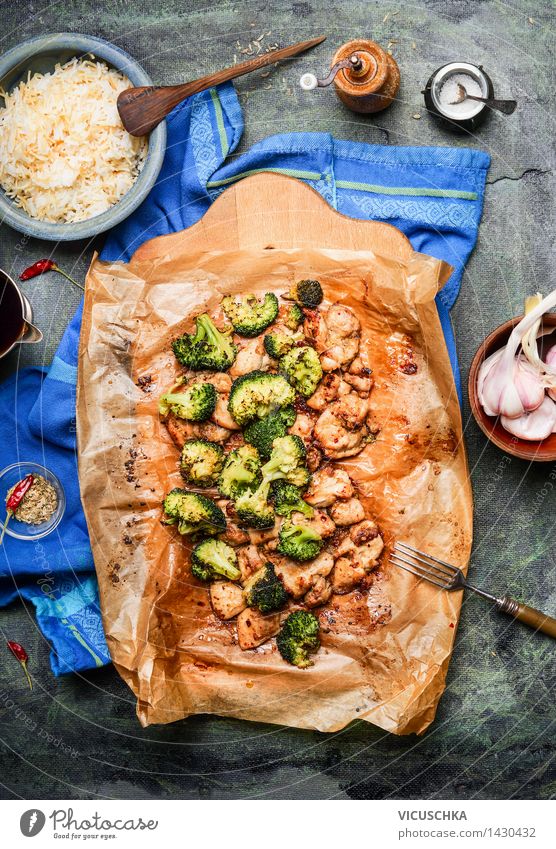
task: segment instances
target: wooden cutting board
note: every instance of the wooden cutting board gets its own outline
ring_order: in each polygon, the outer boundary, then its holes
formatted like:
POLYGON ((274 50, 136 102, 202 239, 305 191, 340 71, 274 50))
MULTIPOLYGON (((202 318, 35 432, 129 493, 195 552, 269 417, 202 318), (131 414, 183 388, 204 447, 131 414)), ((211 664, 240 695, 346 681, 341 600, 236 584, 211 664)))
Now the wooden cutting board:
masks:
MULTIPOLYGON (((195 250, 284 249, 308 247, 327 249, 365 250, 405 260, 412 254, 413 250, 408 239, 397 229, 385 223, 350 218, 337 212, 314 190, 304 183, 292 178, 267 172, 242 179, 222 194, 198 223, 179 234, 186 245, 189 241, 195 250)), ((152 239, 139 248, 134 257, 142 260, 161 255, 164 241, 176 239, 174 234, 152 239)))
POLYGON ((280 291, 291 274, 304 275, 309 267, 338 302, 348 304, 368 332, 369 355, 378 372, 373 405, 381 433, 368 456, 346 460, 368 515, 377 517, 387 541, 402 538, 465 567, 471 546, 471 504, 456 393, 433 297, 450 269, 445 263, 414 253, 408 240, 391 225, 346 218, 333 210, 312 189, 292 179, 268 173, 249 177, 228 189, 193 228, 146 242, 128 263, 93 261, 87 280, 81 338, 77 406, 81 494, 93 545, 107 642, 117 668, 137 696, 141 723, 168 722, 201 711, 334 732, 357 717, 398 733, 422 732, 433 719, 452 649, 462 595, 437 593, 400 570, 389 573, 388 592, 378 580, 372 596, 338 596, 335 615, 326 630, 327 650, 304 676, 303 699, 298 699, 298 670, 285 667, 272 651, 266 658, 242 653, 206 607, 206 590, 183 581, 184 546, 160 524, 160 505, 167 490, 179 482, 176 449, 158 419, 158 396, 178 375, 169 344, 189 319, 221 294, 253 285, 256 294, 274 285, 280 291), (393 333, 414 335, 415 353, 422 366, 411 377, 398 369, 387 343, 393 333), (246 674, 257 684, 245 689, 246 674), (141 377, 150 379, 145 392, 141 377))

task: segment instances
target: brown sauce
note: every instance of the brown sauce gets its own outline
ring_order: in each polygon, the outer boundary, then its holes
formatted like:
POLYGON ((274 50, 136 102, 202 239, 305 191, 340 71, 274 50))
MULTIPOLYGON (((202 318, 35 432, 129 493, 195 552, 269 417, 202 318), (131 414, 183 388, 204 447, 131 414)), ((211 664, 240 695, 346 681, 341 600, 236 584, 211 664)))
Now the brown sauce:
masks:
POLYGON ((0 271, 0 355, 6 352, 20 337, 24 330, 25 324, 22 313, 22 303, 18 291, 11 281, 4 273, 0 271))

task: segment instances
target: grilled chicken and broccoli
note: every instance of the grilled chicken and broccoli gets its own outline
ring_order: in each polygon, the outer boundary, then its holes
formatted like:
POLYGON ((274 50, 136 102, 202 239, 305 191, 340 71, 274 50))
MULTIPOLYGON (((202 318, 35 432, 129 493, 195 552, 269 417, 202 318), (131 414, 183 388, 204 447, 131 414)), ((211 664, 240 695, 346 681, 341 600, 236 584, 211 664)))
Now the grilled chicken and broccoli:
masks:
POLYGON ((375 438, 369 422, 372 373, 361 345, 361 327, 352 309, 339 303, 322 308, 323 292, 319 281, 307 279, 295 283, 281 296, 283 303, 273 294, 224 297, 214 317, 204 313, 196 318, 194 333, 184 333, 172 343, 175 357, 184 370, 175 387, 160 398, 158 410, 180 451, 179 468, 187 488, 174 488, 164 499, 162 521, 193 541, 190 563, 191 577, 207 585, 214 614, 223 621, 236 620, 238 646, 247 652, 275 637, 277 650, 285 661, 303 670, 312 664, 320 645, 319 616, 310 611, 320 609, 335 595, 369 587, 384 545, 375 522, 368 518, 349 474, 333 462, 359 453, 375 438))
POLYGON ((215 387, 210 383, 195 383, 182 392, 170 392, 162 396, 159 401, 159 411, 161 415, 166 415, 170 412, 180 418, 195 422, 202 422, 207 420, 215 411, 217 399, 217 393, 215 387))
POLYGON ((218 330, 208 315, 204 314, 196 318, 195 334, 184 334, 173 342, 172 348, 177 359, 180 364, 194 371, 204 370, 215 371, 225 371, 231 367, 237 355, 237 347, 232 341, 229 334, 224 334, 218 330))

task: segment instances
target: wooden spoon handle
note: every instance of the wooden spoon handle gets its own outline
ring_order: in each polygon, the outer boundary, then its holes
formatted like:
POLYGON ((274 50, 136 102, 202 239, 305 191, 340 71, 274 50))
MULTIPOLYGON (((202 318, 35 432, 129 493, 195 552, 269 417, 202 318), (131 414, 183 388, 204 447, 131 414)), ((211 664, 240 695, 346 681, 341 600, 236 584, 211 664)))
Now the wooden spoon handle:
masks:
POLYGON ((556 619, 553 618, 535 609, 506 596, 501 601, 497 606, 500 611, 508 614, 532 628, 542 632, 556 639, 556 619))
POLYGON ((267 53, 263 53, 251 59, 234 66, 185 84, 170 86, 144 86, 127 89, 120 94, 117 100, 117 108, 125 129, 134 136, 143 136, 156 127, 177 104, 192 95, 281 60, 295 56, 323 42, 327 36, 321 36, 316 38, 267 53))

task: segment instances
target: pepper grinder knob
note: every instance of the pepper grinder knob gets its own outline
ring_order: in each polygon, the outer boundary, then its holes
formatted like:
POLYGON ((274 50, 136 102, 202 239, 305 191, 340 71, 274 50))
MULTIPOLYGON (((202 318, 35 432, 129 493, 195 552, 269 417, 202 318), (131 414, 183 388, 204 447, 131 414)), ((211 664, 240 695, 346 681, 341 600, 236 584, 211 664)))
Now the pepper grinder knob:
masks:
POLYGON ((355 53, 349 57, 338 62, 332 67, 327 77, 321 79, 317 78, 315 74, 309 73, 303 74, 299 82, 301 88, 306 91, 313 90, 318 87, 327 87, 333 82, 336 76, 341 70, 348 68, 355 72, 361 71, 363 64, 361 58, 355 53))

